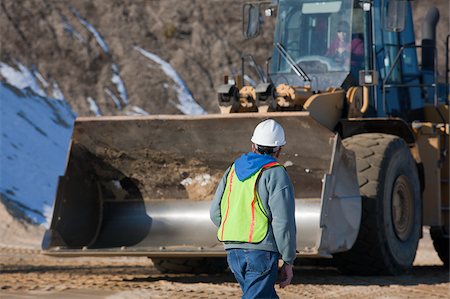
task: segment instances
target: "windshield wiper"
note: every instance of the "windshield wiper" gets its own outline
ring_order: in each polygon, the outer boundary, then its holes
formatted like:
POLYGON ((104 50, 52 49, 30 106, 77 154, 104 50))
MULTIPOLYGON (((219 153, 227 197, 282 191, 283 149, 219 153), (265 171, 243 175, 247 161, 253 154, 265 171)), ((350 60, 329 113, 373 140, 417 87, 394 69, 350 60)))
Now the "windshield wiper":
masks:
POLYGON ((289 54, 281 43, 277 43, 276 46, 280 53, 297 75, 301 77, 304 81, 309 82, 311 82, 311 80, 304 70, 299 66, 297 65, 290 54, 289 54))

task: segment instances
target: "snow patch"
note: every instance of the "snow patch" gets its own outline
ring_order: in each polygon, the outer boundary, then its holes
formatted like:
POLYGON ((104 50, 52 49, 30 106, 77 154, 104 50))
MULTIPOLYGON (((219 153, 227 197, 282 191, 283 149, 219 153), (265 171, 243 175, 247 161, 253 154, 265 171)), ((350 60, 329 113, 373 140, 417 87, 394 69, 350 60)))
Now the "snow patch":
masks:
MULTIPOLYGON (((35 93, 43 97, 48 97, 47 93, 41 88, 41 86, 48 91, 50 84, 42 75, 39 71, 35 70, 31 71, 26 67, 20 63, 16 62, 17 69, 7 64, 0 62, 0 74, 5 78, 7 83, 19 89, 29 88, 35 93)), ((53 82, 52 86, 52 91, 51 95, 54 99, 61 100, 65 100, 64 95, 56 82, 53 82)))
POLYGON ((45 204, 43 206, 43 214, 45 218, 45 220, 43 224, 46 229, 48 229, 50 226, 52 218, 54 207, 53 209, 53 205, 49 205, 45 204))
POLYGON ((19 89, 29 88, 39 95, 45 97, 46 95, 40 86, 36 79, 35 75, 27 68, 19 62, 16 63, 18 70, 0 61, 0 71, 1 75, 5 78, 7 83, 19 89))
POLYGON ((99 45, 105 53, 109 54, 109 47, 107 43, 106 43, 104 39, 94 26, 90 24, 87 20, 83 18, 77 10, 71 7, 71 11, 74 15, 79 21, 94 37, 99 45))
POLYGON ((187 178, 181 181, 180 183, 184 186, 195 184, 193 183, 198 184, 201 186, 205 186, 211 183, 212 181, 212 177, 208 174, 203 174, 201 175, 196 175, 194 179, 190 178, 187 178))
POLYGON ((117 109, 118 108, 120 110, 122 109, 120 101, 113 92, 112 92, 107 88, 104 89, 104 90, 107 95, 112 98, 113 101, 117 109))
POLYGON ((126 105, 128 104, 128 96, 126 88, 124 83, 120 75, 120 72, 118 67, 114 62, 112 65, 112 79, 111 77, 112 82, 116 85, 117 90, 119 93, 123 103, 126 105))
POLYGON ((36 70, 32 72, 35 77, 36 78, 37 78, 43 87, 46 88, 50 85, 49 84, 45 79, 40 73, 40 72, 36 70))
MULTIPOLYGON (((85 19, 80 14, 76 9, 72 8, 71 7, 71 11, 74 15, 79 21, 94 37, 97 43, 106 54, 110 55, 110 50, 108 44, 96 28, 85 19)), ((115 85, 123 104, 127 105, 129 101, 127 92, 126 87, 120 75, 119 67, 113 62, 111 67, 112 73, 111 82, 115 85)), ((117 108, 121 110, 121 104, 116 102, 117 97, 109 90, 107 91, 105 88, 105 92, 112 98, 115 103, 117 108)), ((74 30, 71 27, 70 30, 74 30)))
POLYGON ((36 223, 45 223, 55 198, 58 177, 64 174, 68 149, 74 121, 76 116, 71 110, 67 102, 42 97, 32 92, 15 89, 6 83, 0 83, 0 128, 1 132, 0 139, 0 193, 5 202, 23 211, 25 216, 36 223))
POLYGON ((137 106, 132 106, 131 109, 131 111, 127 111, 126 114, 126 115, 133 116, 145 116, 149 115, 149 113, 143 109, 137 106))
POLYGON ((59 86, 55 81, 52 86, 53 90, 52 91, 52 96, 54 99, 61 100, 65 100, 64 94, 62 92, 59 86))
POLYGON ((102 114, 94 98, 90 97, 87 97, 86 99, 89 105, 90 112, 91 110, 97 117, 102 116, 102 114))
POLYGON ((170 64, 162 59, 158 56, 143 49, 139 47, 135 46, 134 49, 138 51, 140 54, 158 64, 163 72, 173 80, 175 84, 174 89, 177 92, 179 104, 175 105, 179 110, 185 114, 192 114, 197 115, 202 114, 206 114, 206 111, 196 102, 183 79, 170 64))

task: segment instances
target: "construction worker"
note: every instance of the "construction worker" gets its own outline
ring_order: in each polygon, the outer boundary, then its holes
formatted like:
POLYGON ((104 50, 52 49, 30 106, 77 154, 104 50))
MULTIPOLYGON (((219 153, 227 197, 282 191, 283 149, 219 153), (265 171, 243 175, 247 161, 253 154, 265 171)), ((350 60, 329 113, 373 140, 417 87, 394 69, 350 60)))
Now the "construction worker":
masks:
POLYGON ((294 192, 292 184, 285 168, 277 162, 282 146, 286 144, 284 131, 281 125, 272 119, 268 119, 258 124, 251 139, 252 143, 252 152, 242 155, 227 169, 218 186, 210 210, 210 218, 218 228, 217 238, 223 242, 227 253, 227 260, 230 268, 241 287, 243 294, 242 298, 278 298, 275 289, 275 285, 278 274, 278 262, 280 255, 283 261, 280 284, 281 289, 290 284, 293 276, 293 263, 296 256, 296 236, 294 192))

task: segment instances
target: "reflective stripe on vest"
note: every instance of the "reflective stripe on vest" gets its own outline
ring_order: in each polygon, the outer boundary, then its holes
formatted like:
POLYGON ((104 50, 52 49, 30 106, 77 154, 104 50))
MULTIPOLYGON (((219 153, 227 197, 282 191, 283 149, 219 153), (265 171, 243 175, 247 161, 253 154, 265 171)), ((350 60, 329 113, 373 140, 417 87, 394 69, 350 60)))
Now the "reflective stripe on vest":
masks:
POLYGON ((218 239, 223 242, 236 242, 259 243, 265 238, 268 230, 268 219, 258 194, 256 185, 262 170, 281 165, 277 162, 272 162, 265 165, 258 171, 250 177, 243 181, 240 181, 235 173, 235 165, 233 164, 228 175, 224 192, 222 196, 221 205, 221 210, 222 220, 217 235, 218 239))

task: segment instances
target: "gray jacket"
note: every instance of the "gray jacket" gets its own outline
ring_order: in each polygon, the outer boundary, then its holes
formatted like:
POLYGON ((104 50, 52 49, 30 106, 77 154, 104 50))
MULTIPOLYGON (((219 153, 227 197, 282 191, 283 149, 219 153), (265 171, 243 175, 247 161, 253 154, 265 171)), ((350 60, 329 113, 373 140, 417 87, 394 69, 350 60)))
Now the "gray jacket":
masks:
MULTIPOLYGON (((258 182, 257 190, 269 220, 269 225, 268 232, 264 240, 258 244, 246 243, 225 243, 223 248, 228 249, 242 248, 240 249, 255 249, 271 251, 280 253, 283 261, 289 264, 293 264, 296 254, 296 238, 295 207, 294 192, 292 184, 286 170, 282 167, 273 167, 263 171, 258 182)), ((220 206, 222 197, 225 187, 226 181, 230 168, 228 168, 219 183, 210 210, 210 218, 218 228, 221 222, 221 211, 220 206)))

